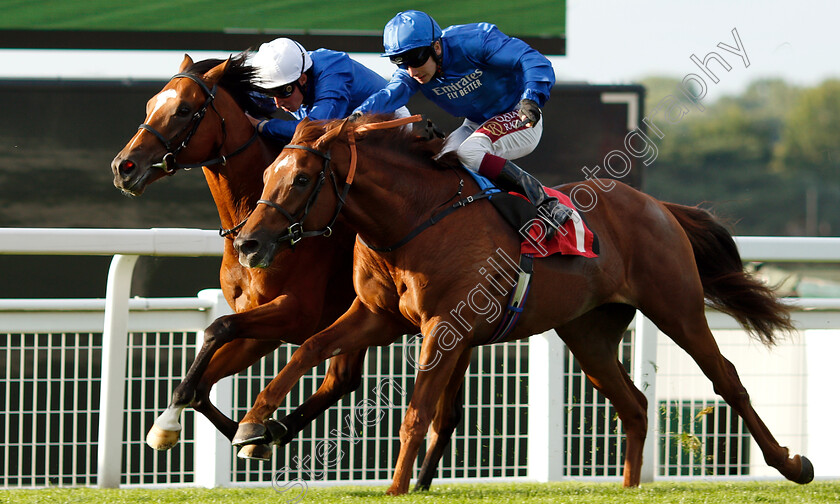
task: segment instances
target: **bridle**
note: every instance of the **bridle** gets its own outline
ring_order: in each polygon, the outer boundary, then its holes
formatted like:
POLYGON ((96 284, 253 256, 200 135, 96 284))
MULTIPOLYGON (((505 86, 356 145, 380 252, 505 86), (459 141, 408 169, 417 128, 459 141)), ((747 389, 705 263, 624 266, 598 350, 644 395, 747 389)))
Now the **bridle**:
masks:
POLYGON ((392 128, 401 126, 422 120, 420 115, 363 125, 348 133, 348 141, 350 148, 350 165, 343 189, 339 190, 335 174, 330 168, 331 157, 329 152, 321 151, 304 145, 288 144, 283 149, 300 149, 323 158, 323 165, 318 177, 315 187, 302 208, 293 214, 274 201, 259 199, 256 204, 263 204, 276 210, 288 220, 290 224, 286 231, 277 238, 278 243, 289 241, 292 247, 303 238, 322 236, 329 237, 332 233, 332 229, 346 201, 346 197, 353 182, 357 164, 355 133, 371 130, 392 128), (338 200, 335 211, 328 225, 319 230, 305 231, 303 227, 303 223, 317 199, 328 175, 338 200))
POLYGON ((189 122, 172 137, 168 139, 152 126, 146 123, 141 124, 138 128, 152 133, 163 145, 167 151, 161 162, 151 166, 155 168, 161 168, 167 175, 172 175, 180 168, 187 170, 198 167, 218 164, 225 165, 228 159, 242 153, 258 138, 256 127, 252 136, 245 143, 234 150, 227 156, 221 155, 220 152, 226 140, 226 132, 225 121, 216 108, 214 103, 217 87, 216 83, 211 90, 204 82, 196 76, 188 73, 177 73, 169 81, 179 78, 186 78, 191 80, 201 88, 205 95, 205 100, 201 107, 195 112, 189 122), (188 144, 196 132, 209 107, 212 109, 220 119, 222 139, 216 151, 217 157, 199 163, 183 164, 178 163, 175 158, 188 144), (183 135, 183 140, 173 149, 172 144, 183 135))
MULTIPOLYGON (((172 175, 179 169, 189 170, 193 168, 220 164, 224 167, 229 159, 243 152, 256 141, 259 135, 256 128, 249 139, 226 156, 220 154, 227 137, 225 120, 216 108, 214 102, 218 86, 215 83, 212 89, 208 88, 206 84, 195 75, 187 73, 177 73, 169 81, 179 78, 187 78, 199 86, 205 95, 205 100, 201 107, 195 112, 189 122, 175 134, 172 138, 168 139, 152 126, 146 123, 141 124, 138 128, 152 133, 163 145, 167 151, 160 163, 153 164, 151 168, 158 168, 162 170, 168 175, 172 175), (209 106, 220 119, 222 138, 216 151, 217 157, 197 163, 181 164, 176 161, 176 155, 184 149, 193 137, 206 113, 209 106), (173 149, 172 144, 183 135, 183 139, 178 146, 173 149)), ((227 229, 220 227, 219 234, 223 237, 228 237, 244 226, 247 221, 247 217, 231 228, 227 229)))
POLYGON ((304 238, 319 236, 329 237, 332 233, 332 228, 345 203, 347 194, 352 184, 352 172, 348 175, 343 190, 339 190, 335 174, 330 168, 331 157, 329 152, 325 152, 303 145, 288 144, 283 149, 300 149, 319 156, 323 159, 323 165, 316 182, 315 187, 302 208, 293 215, 279 204, 269 200, 261 199, 257 201, 257 205, 263 204, 276 210, 288 220, 290 224, 285 233, 276 240, 281 243, 288 240, 293 249, 295 244, 304 238), (327 226, 320 230, 304 231, 303 223, 316 201, 327 178, 328 173, 338 201, 334 215, 327 226))

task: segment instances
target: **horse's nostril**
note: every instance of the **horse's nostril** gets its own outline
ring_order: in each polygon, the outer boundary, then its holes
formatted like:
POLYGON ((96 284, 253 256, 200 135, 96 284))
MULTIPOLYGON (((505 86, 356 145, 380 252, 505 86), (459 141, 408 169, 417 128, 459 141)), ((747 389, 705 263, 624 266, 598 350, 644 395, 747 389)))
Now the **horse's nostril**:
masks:
POLYGON ((136 167, 136 165, 133 161, 125 160, 120 163, 119 168, 120 173, 124 175, 128 175, 132 173, 136 167))
POLYGON ((236 247, 241 254, 249 255, 255 252, 259 249, 260 245, 259 241, 252 239, 237 241, 236 247))

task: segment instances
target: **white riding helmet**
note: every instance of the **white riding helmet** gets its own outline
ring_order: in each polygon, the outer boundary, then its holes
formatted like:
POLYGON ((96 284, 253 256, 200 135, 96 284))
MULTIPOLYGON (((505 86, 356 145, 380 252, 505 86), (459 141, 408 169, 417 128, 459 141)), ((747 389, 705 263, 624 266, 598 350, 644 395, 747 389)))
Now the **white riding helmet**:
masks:
POLYGON ((269 89, 285 85, 296 81, 307 70, 312 66, 311 58, 304 48, 297 42, 287 38, 279 38, 270 42, 261 44, 257 52, 252 56, 251 63, 257 70, 257 76, 260 81, 260 85, 269 89))

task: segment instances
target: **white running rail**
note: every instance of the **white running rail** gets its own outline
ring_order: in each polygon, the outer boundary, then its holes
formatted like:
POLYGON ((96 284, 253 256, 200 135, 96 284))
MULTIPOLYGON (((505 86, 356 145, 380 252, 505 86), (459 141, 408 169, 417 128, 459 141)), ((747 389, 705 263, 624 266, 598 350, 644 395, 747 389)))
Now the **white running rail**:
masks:
MULTIPOLYGON (((135 263, 139 256, 220 256, 224 243, 216 231, 189 229, 70 229, 0 228, 0 254, 53 255, 112 255, 105 300, 0 300, 0 334, 78 331, 102 332, 101 386, 98 403, 89 407, 99 413, 96 476, 95 483, 101 487, 116 487, 125 481, 122 467, 127 345, 130 333, 148 331, 199 331, 217 317, 230 312, 218 290, 204 291, 194 298, 129 299, 129 289, 135 263), (47 313, 60 314, 59 318, 39 316, 47 313)), ((444 479, 508 478, 553 481, 574 474, 564 450, 570 452, 569 405, 574 392, 564 398, 562 381, 571 377, 571 370, 563 369, 565 346, 552 333, 532 337, 528 343, 518 343, 478 359, 505 360, 527 358, 527 379, 547 386, 529 388, 526 402, 519 403, 519 392, 508 391, 508 386, 482 390, 481 379, 496 375, 494 370, 471 373, 473 395, 515 394, 507 412, 494 429, 519 433, 513 438, 512 459, 518 459, 527 447, 527 466, 513 461, 515 467, 494 469, 487 473, 461 473, 449 466, 440 472, 444 479), (527 410, 527 425, 520 426, 521 412, 527 410)), ((744 261, 810 262, 823 263, 840 262, 840 238, 737 237, 737 243, 744 261)), ((267 475, 245 468, 246 477, 238 476, 224 439, 209 429, 199 427, 195 435, 195 475, 177 480, 210 487, 248 481, 268 483, 283 461, 274 463, 267 475)), ((631 376, 648 397, 650 419, 658 418, 663 396, 658 391, 658 349, 664 348, 655 326, 642 317, 637 317, 631 353, 631 376)), ((840 329, 840 299, 794 299, 796 319, 802 329, 840 329)), ((658 422, 651 419, 645 454, 644 481, 653 480, 658 468, 660 437, 658 422)), ((382 481, 390 462, 387 455, 373 477, 337 469, 324 480, 382 481)), ((4 464, 4 486, 43 486, 43 478, 15 479, 8 458, 4 464)), ((231 398, 239 393, 223 381, 215 392, 223 410, 230 411, 231 398)), ((709 313, 710 325, 715 329, 737 329, 731 319, 716 313, 709 313)), ((464 434, 460 450, 469 450, 484 443, 478 435, 464 434)), ((364 462, 370 457, 361 444, 356 452, 352 441, 350 454, 364 462)), ((395 429, 384 429, 378 436, 394 436, 395 429)), ((511 376, 522 383, 518 365, 511 376)), ((468 409, 468 422, 481 422, 468 409)), ((505 443, 499 440, 495 450, 506 450, 505 443)), ((7 351, 7 368, 14 365, 7 351)), ((478 466, 496 463, 478 460, 478 466)), ((285 456, 286 468, 292 460, 285 456)), ((73 468, 82 474, 85 468, 73 468)))

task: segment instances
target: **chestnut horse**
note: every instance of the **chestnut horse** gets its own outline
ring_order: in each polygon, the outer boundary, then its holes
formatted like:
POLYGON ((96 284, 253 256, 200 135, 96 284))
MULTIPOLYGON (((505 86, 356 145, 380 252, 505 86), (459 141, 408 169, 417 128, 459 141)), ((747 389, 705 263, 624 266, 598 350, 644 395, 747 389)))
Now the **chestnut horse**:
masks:
MULTIPOLYGON (((284 251, 262 270, 241 267, 231 242, 237 228, 252 211, 262 190, 263 172, 280 150, 265 143, 248 120, 243 109, 258 113, 248 94, 259 90, 250 84, 253 71, 241 55, 229 60, 206 60, 195 63, 186 55, 176 76, 148 101, 145 122, 113 161, 114 185, 129 195, 140 195, 149 184, 181 168, 202 166, 226 236, 220 276, 222 291, 236 313, 216 319, 206 330, 202 347, 184 378, 174 392, 167 410, 157 419, 146 440, 153 449, 168 449, 176 444, 180 433, 179 415, 189 404, 208 418, 229 439, 233 437, 238 424, 220 412, 209 400, 209 390, 220 378, 243 371, 284 342, 298 345, 346 311, 354 296, 351 280, 354 233, 345 227, 337 230, 329 247, 322 239, 303 242, 295 253, 284 251)), ((276 426, 282 431, 281 442, 286 443, 314 418, 359 385, 365 350, 333 357, 326 378, 316 393, 276 426)), ((240 456, 266 460, 272 452, 266 445, 240 452, 240 456)))
MULTIPOLYGON (((447 158, 435 162, 430 152, 397 129, 371 129, 373 118, 358 122, 302 123, 291 143, 268 169, 261 201, 234 242, 242 263, 251 266, 268 260, 275 251, 288 247, 288 228, 321 228, 340 211, 346 223, 358 232, 354 262, 354 283, 357 296, 350 309, 331 326, 305 341, 241 421, 233 443, 244 444, 264 433, 263 421, 275 410, 299 378, 312 367, 330 357, 390 343, 413 326, 420 327, 424 336, 414 390, 400 432, 401 446, 389 494, 406 493, 416 453, 430 425, 436 405, 449 403, 467 368, 471 347, 488 344, 496 325, 485 306, 506 307, 506 296, 484 289, 485 300, 474 298, 475 287, 489 283, 505 285, 501 270, 490 276, 482 265, 501 252, 512 258, 519 255, 520 238, 484 200, 469 204, 421 232, 411 241, 400 240, 451 202, 459 184, 465 184, 464 194, 477 193, 477 185, 447 158), (315 191, 316 179, 334 176, 345 183, 334 190, 315 191)), ((646 401, 617 358, 618 345, 637 308, 695 360, 722 397, 743 418, 768 463, 788 479, 805 484, 814 477, 811 462, 779 445, 753 408, 733 365, 722 356, 705 319, 705 301, 736 318, 747 330, 766 344, 773 344, 775 331, 791 331, 790 313, 767 286, 745 274, 733 237, 704 210, 662 202, 618 182, 610 187, 588 181, 580 187, 595 198, 585 217, 600 241, 599 257, 555 256, 535 260, 529 299, 515 329, 502 341, 511 341, 554 329, 571 350, 594 386, 612 401, 626 431, 625 486, 638 486, 647 426, 646 401)), ((516 278, 512 266, 503 273, 516 278)))

